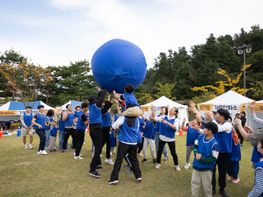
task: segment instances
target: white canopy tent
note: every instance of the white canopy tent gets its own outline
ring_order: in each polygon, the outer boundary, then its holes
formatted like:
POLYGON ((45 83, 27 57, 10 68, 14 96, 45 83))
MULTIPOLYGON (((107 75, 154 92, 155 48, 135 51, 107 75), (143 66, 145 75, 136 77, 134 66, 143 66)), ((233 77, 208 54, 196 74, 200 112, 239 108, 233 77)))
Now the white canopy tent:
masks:
POLYGON ((242 104, 252 102, 253 100, 246 97, 231 90, 213 99, 206 102, 202 103, 198 105, 199 109, 204 112, 207 111, 215 111, 221 108, 228 109, 232 117, 234 117, 236 113, 237 113, 244 110, 243 108, 242 110, 242 104))
POLYGON ((146 115, 150 113, 150 107, 153 106, 158 110, 156 111, 160 110, 161 107, 166 106, 169 108, 171 107, 175 107, 178 108, 179 114, 180 123, 182 123, 185 118, 187 123, 188 121, 188 117, 187 108, 189 108, 185 105, 180 104, 164 96, 161 97, 147 104, 141 106, 144 111, 145 111, 146 115))
POLYGON ((76 106, 81 106, 82 102, 73 100, 71 100, 69 101, 60 107, 61 110, 65 110, 67 105, 70 104, 71 104, 74 109, 76 106))

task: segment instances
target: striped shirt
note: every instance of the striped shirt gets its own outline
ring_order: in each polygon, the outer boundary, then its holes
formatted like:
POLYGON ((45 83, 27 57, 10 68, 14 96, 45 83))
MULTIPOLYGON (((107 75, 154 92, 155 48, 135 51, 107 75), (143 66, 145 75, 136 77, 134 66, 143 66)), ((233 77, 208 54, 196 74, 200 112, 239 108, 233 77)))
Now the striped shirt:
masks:
POLYGON ((262 159, 256 164, 255 175, 255 182, 253 190, 249 193, 248 197, 263 197, 263 159, 262 159))

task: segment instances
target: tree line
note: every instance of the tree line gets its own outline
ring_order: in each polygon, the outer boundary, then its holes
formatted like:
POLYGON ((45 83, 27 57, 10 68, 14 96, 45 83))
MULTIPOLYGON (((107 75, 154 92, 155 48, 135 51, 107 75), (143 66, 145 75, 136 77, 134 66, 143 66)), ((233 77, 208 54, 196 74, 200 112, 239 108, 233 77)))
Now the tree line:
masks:
MULTIPOLYGON (((263 91, 263 29, 258 25, 254 25, 248 32, 241 28, 240 32, 233 35, 224 35, 216 37, 212 34, 206 39, 206 43, 192 46, 190 51, 187 51, 185 47, 181 47, 177 50, 170 49, 166 52, 161 52, 155 60, 154 66, 148 70, 145 80, 136 92, 136 96, 141 104, 151 101, 163 95, 183 102, 190 100, 201 102, 208 100, 231 89, 244 93, 249 97, 256 100, 262 99, 263 91), (243 56, 237 53, 237 48, 244 44, 250 44, 252 47, 252 52, 246 54, 246 66, 243 65, 243 56), (243 89, 243 73, 246 69, 246 75, 247 89, 243 89)), ((55 66, 40 66, 30 62, 27 57, 12 49, 0 53, 0 96, 6 100, 17 99, 28 101, 40 99, 53 106, 61 105, 70 99, 79 100, 86 100, 89 95, 95 93, 97 85, 91 73, 90 64, 88 60, 82 60, 75 62, 70 62, 69 65, 55 66)))

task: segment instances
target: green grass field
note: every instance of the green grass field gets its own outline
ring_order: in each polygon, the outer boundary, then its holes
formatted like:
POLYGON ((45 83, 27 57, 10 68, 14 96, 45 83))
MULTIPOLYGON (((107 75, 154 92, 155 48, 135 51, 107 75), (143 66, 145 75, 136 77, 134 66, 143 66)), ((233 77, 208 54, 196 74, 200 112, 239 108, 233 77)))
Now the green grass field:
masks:
MULTIPOLYGON (((177 151, 181 168, 180 172, 175 171, 172 162, 171 156, 167 162, 163 162, 160 169, 155 169, 153 164, 149 162, 140 165, 142 171, 143 181, 141 184, 136 183, 134 176, 127 173, 126 168, 122 167, 119 179, 120 183, 115 186, 108 185, 108 180, 113 166, 103 165, 101 172, 103 176, 101 179, 96 179, 89 176, 88 172, 91 155, 90 137, 86 134, 86 143, 83 147, 82 152, 85 160, 74 160, 72 149, 65 153, 56 152, 50 153, 46 156, 37 156, 36 151, 39 140, 38 136, 34 135, 34 150, 24 150, 21 137, 14 136, 1 138, 0 141, 0 196, 43 196, 47 197, 54 196, 104 196, 108 197, 129 196, 143 197, 162 196, 167 196, 186 197, 191 196, 191 170, 186 170, 183 168, 185 161, 185 137, 177 137, 176 142, 177 151)), ((254 173, 250 161, 252 146, 246 142, 242 148, 242 159, 240 167, 240 174, 241 182, 238 184, 227 183, 227 190, 231 196, 237 197, 246 196, 253 186, 253 181, 254 173)), ((103 153, 102 161, 105 161, 105 149, 103 153)), ((143 159, 139 155, 139 160, 143 159)), ((150 160, 150 152, 148 151, 150 160)), ((113 158, 117 155, 113 154, 113 158)), ((124 160, 123 164, 127 164, 124 160)), ((203 196, 201 192, 199 196, 203 196)))

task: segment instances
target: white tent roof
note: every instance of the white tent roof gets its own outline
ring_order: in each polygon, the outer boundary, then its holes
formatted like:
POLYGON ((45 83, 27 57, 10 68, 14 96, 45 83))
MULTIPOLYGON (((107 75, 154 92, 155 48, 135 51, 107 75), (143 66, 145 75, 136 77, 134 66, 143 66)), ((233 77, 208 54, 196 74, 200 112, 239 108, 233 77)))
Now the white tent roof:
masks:
POLYGON ((201 105, 204 104, 224 105, 225 104, 241 104, 246 103, 254 101, 253 100, 239 94, 231 90, 213 99, 203 103, 201 103, 201 105))
POLYGON ((158 99, 151 102, 147 104, 141 106, 145 106, 145 107, 153 105, 153 106, 158 107, 167 106, 181 108, 187 108, 187 106, 183 105, 173 101, 170 99, 164 96, 163 96, 159 98, 158 99))
POLYGON ((60 107, 60 109, 65 110, 67 105, 70 104, 73 106, 74 109, 76 106, 81 106, 81 103, 83 102, 72 100, 71 100, 69 101, 60 107))
POLYGON ((44 108, 49 110, 50 109, 54 109, 54 108, 41 101, 40 100, 40 104, 44 106, 44 108))
POLYGON ((263 103, 263 100, 259 100, 261 101, 256 101, 256 103, 263 103))

